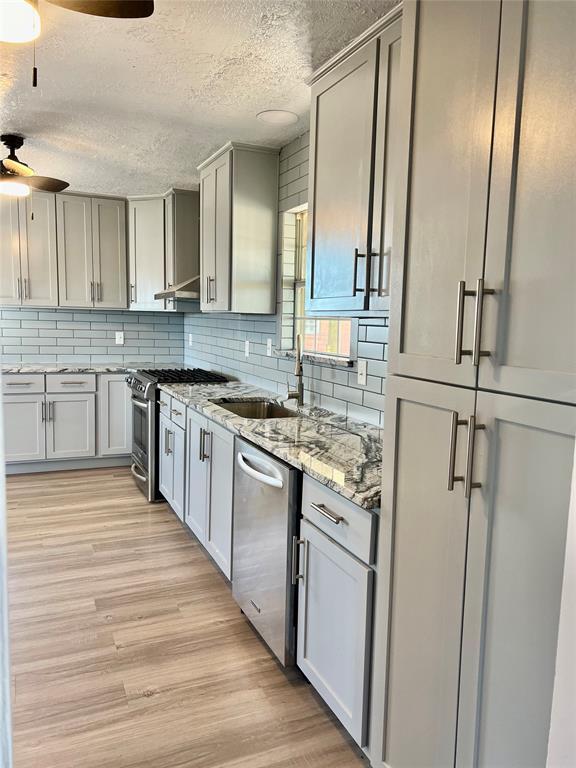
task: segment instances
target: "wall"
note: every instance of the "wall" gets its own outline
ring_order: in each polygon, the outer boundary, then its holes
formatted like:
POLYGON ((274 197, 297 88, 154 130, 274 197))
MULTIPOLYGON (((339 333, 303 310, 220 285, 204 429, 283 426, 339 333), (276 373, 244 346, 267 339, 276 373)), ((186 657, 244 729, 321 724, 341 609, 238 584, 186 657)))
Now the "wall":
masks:
POLYGON ((98 364, 138 362, 172 363, 182 365, 183 359, 183 316, 179 313, 152 313, 121 311, 84 310, 2 308, 0 312, 0 343, 3 363, 89 363, 98 364), (115 331, 125 331, 125 346, 115 345, 115 331))
MULTIPOLYGON (((294 386, 294 360, 266 355, 266 340, 271 337, 274 348, 280 343, 282 302, 284 295, 280 280, 276 316, 264 316, 229 314, 185 314, 184 319, 184 357, 186 364, 206 367, 232 375, 243 381, 252 383, 285 395, 288 385, 294 386), (244 352, 245 339, 252 341, 250 358, 246 358, 244 352), (190 333, 192 338, 192 346, 188 346, 190 333)), ((388 317, 383 317, 359 320, 357 356, 368 360, 368 381, 365 387, 358 387, 356 365, 350 369, 317 363, 304 363, 306 401, 353 418, 377 424, 383 424, 384 393, 387 361, 388 317)), ((282 149, 280 156, 279 214, 308 201, 308 160, 309 134, 305 134, 282 149)), ((281 251, 277 260, 281 267, 281 251)))

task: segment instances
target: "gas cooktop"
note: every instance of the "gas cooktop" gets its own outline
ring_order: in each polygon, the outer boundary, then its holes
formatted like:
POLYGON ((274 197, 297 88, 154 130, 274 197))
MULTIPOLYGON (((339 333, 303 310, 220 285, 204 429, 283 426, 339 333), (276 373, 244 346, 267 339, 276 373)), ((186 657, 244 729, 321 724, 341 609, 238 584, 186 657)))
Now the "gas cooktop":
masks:
POLYGON ((157 383, 181 383, 198 384, 219 383, 227 381, 226 377, 220 374, 198 368, 191 369, 140 369, 135 372, 140 377, 145 377, 151 381, 157 383))

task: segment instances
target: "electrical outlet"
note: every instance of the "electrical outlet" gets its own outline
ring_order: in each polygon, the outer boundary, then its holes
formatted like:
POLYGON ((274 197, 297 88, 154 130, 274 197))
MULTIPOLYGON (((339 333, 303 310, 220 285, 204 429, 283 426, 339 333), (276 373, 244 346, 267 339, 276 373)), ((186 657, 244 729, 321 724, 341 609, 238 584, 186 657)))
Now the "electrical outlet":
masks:
POLYGON ((193 335, 194 334, 190 333, 188 335, 188 343, 189 347, 192 347, 193 345, 193 335))
POLYGON ((367 360, 363 359, 359 359, 357 367, 357 380, 358 384, 362 386, 366 386, 367 382, 367 360))
POLYGON ((115 334, 115 341, 116 345, 124 345, 124 332, 122 331, 117 331, 115 334))
POLYGON ((245 341, 245 357, 248 358, 250 354, 250 342, 247 338, 245 341))
POLYGON ((273 339, 269 338, 267 340, 266 352, 267 356, 272 356, 272 340, 273 339))

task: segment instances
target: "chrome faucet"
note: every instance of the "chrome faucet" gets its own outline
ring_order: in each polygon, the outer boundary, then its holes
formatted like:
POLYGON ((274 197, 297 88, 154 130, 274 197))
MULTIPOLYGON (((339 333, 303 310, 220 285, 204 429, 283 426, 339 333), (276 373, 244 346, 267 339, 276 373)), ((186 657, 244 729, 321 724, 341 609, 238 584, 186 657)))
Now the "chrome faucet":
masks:
POLYGON ((302 358, 301 337, 299 333, 296 337, 296 361, 294 373, 297 379, 297 389, 292 391, 289 388, 286 399, 287 401, 292 399, 296 400, 298 406, 302 406, 304 403, 304 395, 303 372, 302 358))

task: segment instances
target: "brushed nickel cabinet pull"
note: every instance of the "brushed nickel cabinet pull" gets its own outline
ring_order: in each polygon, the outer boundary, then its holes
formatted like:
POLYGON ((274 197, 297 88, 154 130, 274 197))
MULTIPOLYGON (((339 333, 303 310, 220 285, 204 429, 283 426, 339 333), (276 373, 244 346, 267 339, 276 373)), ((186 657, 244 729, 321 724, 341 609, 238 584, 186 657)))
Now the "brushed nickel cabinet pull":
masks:
POLYGON ((470 499, 472 489, 482 487, 482 483, 473 483, 473 464, 474 458, 475 436, 476 431, 485 430, 485 425, 476 423, 475 415, 471 415, 468 419, 467 452, 466 461, 466 474, 464 484, 464 497, 470 499))
POLYGON ((94 300, 94 281, 91 281, 90 284, 90 300, 93 304, 94 300))
POLYGON ((45 401, 42 401, 41 404, 41 421, 44 422, 46 421, 46 405, 45 401))
POLYGON ((5 386, 31 386, 33 382, 25 381, 20 381, 16 382, 5 382, 5 386))
POLYGON ((457 300, 456 321, 456 333, 454 359, 455 365, 460 365, 462 361, 462 356, 468 356, 472 354, 471 350, 462 350, 463 334, 464 318, 465 298, 475 296, 475 292, 470 290, 466 290, 466 284, 464 280, 458 282, 457 300))
POLYGON ((199 455, 198 457, 200 462, 204 462, 204 429, 200 427, 199 434, 199 455))
MULTIPOLYGON (((292 586, 295 586, 299 580, 304 580, 305 572, 299 573, 298 562, 299 546, 302 544, 306 545, 305 539, 300 539, 294 535, 292 539, 292 556, 291 579, 292 586)), ((305 566, 305 557, 304 559, 304 568, 305 566)))
POLYGON ((458 412, 453 411, 451 417, 451 430, 450 435, 449 458, 448 480, 447 487, 448 491, 453 491, 455 482, 464 482, 464 476, 456 476, 455 474, 456 449, 457 445, 457 430, 459 426, 465 426, 468 422, 465 420, 460 420, 458 412))
POLYGON ((181 416, 182 414, 182 412, 176 409, 171 409, 171 413, 177 415, 177 416, 181 416))
POLYGON ((17 297, 20 301, 22 297, 21 284, 21 278, 19 277, 17 277, 17 297))
POLYGON ((29 281, 28 277, 23 279, 24 289, 24 299, 28 299, 30 298, 29 293, 29 281))
POLYGON ((366 254, 360 253, 358 248, 354 248, 354 253, 353 279, 353 296, 360 292, 364 292, 365 289, 357 287, 358 265, 358 260, 361 258, 366 258, 366 254))
POLYGON ((130 303, 135 303, 135 285, 131 283, 130 286, 130 303))
POLYGON ((334 513, 330 510, 323 504, 310 503, 311 510, 312 509, 328 519, 329 520, 336 525, 338 525, 346 519, 342 516, 334 513))
POLYGON ((483 310, 483 297, 486 295, 494 295, 495 291, 484 287, 484 279, 480 277, 477 281, 475 310, 474 333, 474 340, 472 356, 473 358, 473 365, 478 366, 480 361, 480 357, 491 355, 490 351, 481 351, 481 338, 483 310))

